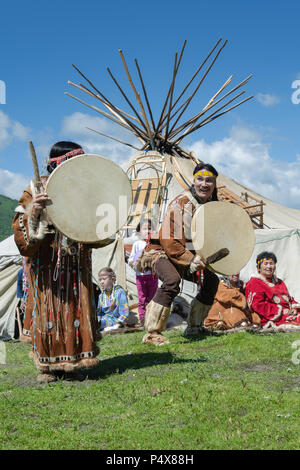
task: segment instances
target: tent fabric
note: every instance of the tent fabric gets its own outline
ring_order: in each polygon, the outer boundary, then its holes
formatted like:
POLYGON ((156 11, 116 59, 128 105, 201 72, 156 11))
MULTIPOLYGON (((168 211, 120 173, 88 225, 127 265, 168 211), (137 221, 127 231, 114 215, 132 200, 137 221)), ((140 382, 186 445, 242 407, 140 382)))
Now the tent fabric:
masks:
POLYGON ((300 228, 300 210, 289 208, 273 201, 238 183, 234 180, 227 177, 221 174, 218 178, 218 182, 219 186, 224 185, 233 192, 238 195, 245 191, 251 196, 253 196, 263 201, 265 204, 263 207, 264 215, 263 217, 264 227, 269 229, 288 228, 300 228))
POLYGON ((14 241, 14 236, 12 235, 0 243, 0 340, 8 340, 12 339, 14 335, 15 317, 15 312, 18 301, 16 294, 17 290, 17 275, 22 263, 22 258, 14 241))
POLYGON ((17 275, 20 265, 12 264, 0 271, 0 340, 7 340, 12 339, 14 335, 15 317, 15 312, 18 301, 16 296, 17 284, 17 275))
POLYGON ((241 270, 240 277, 244 282, 248 281, 253 274, 257 273, 256 264, 256 258, 259 253, 263 251, 269 251, 274 252, 277 258, 276 272, 276 276, 283 280, 287 286, 291 296, 293 296, 297 302, 300 302, 300 262, 300 230, 294 229, 261 229, 255 231, 256 243, 251 258, 245 267, 241 270))
POLYGON ((15 256, 20 257, 20 254, 16 244, 15 243, 14 239, 14 235, 11 235, 11 236, 0 242, 0 258, 10 256, 15 256))

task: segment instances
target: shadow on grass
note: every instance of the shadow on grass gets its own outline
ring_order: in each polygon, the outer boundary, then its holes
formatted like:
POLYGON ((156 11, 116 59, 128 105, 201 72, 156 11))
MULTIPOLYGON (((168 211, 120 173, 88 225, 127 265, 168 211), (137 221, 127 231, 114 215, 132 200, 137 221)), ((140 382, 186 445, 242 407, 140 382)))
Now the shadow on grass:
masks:
POLYGON ((205 333, 200 333, 197 335, 188 336, 186 337, 182 335, 177 341, 177 342, 181 344, 185 344, 203 341, 204 340, 210 337, 215 336, 213 337, 218 337, 219 335, 213 332, 203 332, 205 333))
POLYGON ((108 376, 116 373, 123 374, 127 369, 135 370, 158 365, 190 363, 199 363, 206 362, 206 358, 202 357, 195 359, 180 359, 170 352, 162 353, 150 352, 148 353, 130 354, 118 356, 103 360, 94 368, 86 371, 80 371, 90 380, 94 380, 106 378, 108 376))

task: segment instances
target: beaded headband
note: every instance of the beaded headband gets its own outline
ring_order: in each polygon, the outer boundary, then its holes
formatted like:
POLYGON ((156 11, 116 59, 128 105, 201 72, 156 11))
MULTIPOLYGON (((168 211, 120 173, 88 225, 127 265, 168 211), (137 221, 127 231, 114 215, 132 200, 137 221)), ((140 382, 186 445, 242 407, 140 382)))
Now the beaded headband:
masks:
POLYGON ((195 178, 198 176, 207 176, 212 177, 216 179, 216 175, 215 175, 211 172, 207 170, 201 170, 197 172, 192 176, 195 178))
POLYGON ((52 163, 54 162, 58 165, 59 165, 64 161, 74 156, 84 154, 84 152, 82 148, 78 148, 58 157, 50 158, 48 159, 48 163, 52 163))
POLYGON ((258 266, 264 261, 273 261, 273 262, 275 261, 271 258, 263 258, 257 261, 257 266, 258 266))

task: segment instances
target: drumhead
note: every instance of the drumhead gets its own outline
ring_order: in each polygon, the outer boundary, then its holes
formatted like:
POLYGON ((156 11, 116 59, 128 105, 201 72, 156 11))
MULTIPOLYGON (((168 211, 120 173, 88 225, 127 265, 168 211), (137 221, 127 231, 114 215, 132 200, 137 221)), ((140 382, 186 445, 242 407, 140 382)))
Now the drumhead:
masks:
POLYGON ((196 211, 192 220, 192 240, 196 253, 205 258, 213 254, 222 248, 228 248, 229 254, 225 257, 207 267, 213 271, 225 275, 231 275, 239 273, 242 268, 247 264, 252 254, 255 243, 255 238, 253 226, 249 216, 246 211, 236 204, 220 201, 212 201, 200 206, 196 211))
POLYGON ((46 208, 49 219, 58 230, 72 240, 84 243, 101 243, 105 245, 113 241, 115 233, 126 223, 132 200, 132 194, 130 182, 126 174, 119 165, 104 157, 93 154, 83 154, 72 158, 59 165, 49 176, 46 187, 46 191, 52 201, 46 208))

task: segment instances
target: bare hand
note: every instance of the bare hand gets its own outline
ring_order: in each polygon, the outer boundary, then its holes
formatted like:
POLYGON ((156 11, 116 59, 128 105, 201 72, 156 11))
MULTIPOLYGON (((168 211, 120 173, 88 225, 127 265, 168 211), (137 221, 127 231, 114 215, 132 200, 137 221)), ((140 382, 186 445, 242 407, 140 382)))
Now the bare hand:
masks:
POLYGON ((33 197, 32 214, 33 217, 38 218, 41 212, 45 207, 46 202, 51 201, 51 200, 47 194, 48 193, 40 193, 33 197))

